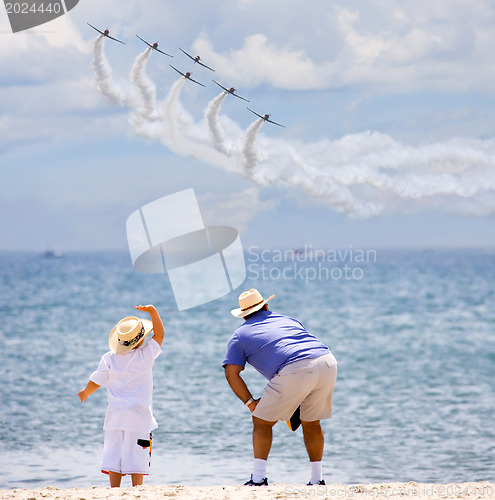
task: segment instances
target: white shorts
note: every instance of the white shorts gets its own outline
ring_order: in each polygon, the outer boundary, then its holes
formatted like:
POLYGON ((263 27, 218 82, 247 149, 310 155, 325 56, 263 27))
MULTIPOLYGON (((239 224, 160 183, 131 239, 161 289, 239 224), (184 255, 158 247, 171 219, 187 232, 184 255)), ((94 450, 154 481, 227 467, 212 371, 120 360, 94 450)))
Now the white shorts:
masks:
POLYGON ((151 449, 152 445, 151 438, 151 433, 147 434, 121 430, 105 430, 104 445, 101 464, 101 471, 104 473, 115 472, 123 475, 130 474, 141 474, 148 475, 150 469, 151 449))
POLYGON ((260 400, 252 414, 258 418, 268 421, 287 421, 300 405, 300 417, 302 421, 313 421, 332 418, 332 398, 337 376, 337 362, 331 353, 330 353, 319 357, 297 361, 286 366, 277 374, 268 383, 260 400))

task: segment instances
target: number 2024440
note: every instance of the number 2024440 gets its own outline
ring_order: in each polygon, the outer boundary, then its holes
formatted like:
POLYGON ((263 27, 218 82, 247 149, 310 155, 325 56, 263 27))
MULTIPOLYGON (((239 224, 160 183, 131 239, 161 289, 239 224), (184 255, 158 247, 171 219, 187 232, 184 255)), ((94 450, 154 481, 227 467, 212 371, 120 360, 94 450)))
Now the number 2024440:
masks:
POLYGON ((8 2, 5 3, 7 14, 22 14, 45 13, 51 13, 58 14, 62 12, 62 8, 61 3, 55 2, 46 2, 29 4, 25 2, 8 2))

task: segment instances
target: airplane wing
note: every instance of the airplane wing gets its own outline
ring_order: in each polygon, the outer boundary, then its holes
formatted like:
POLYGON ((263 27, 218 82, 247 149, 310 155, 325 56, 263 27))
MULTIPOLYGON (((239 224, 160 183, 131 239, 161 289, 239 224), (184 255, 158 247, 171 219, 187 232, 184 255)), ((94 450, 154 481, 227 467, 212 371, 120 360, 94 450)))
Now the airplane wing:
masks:
POLYGON ((232 95, 247 102, 251 102, 250 101, 243 97, 237 94, 233 93, 230 94, 232 95))
POLYGON ((269 119, 267 119, 265 120, 273 124, 277 125, 281 127, 286 128, 285 126, 269 119))
POLYGON ((228 89, 219 83, 214 80, 211 80, 227 92, 231 93, 229 91, 229 89, 228 89))
POLYGON ((281 127, 286 128, 285 126, 267 118, 254 111, 249 108, 246 108, 263 120, 271 123, 281 127))
POLYGON ((212 68, 208 66, 200 61, 197 61, 197 63, 206 68, 214 72, 216 71, 212 68))
POLYGON ((205 87, 205 85, 193 79, 189 76, 185 76, 187 75, 183 73, 173 66, 172 65, 168 65, 172 68, 177 72, 183 76, 184 78, 193 82, 204 87, 205 87))
POLYGON ((138 35, 136 35, 137 37, 152 49, 157 51, 161 53, 170 57, 174 57, 173 56, 163 51, 156 47, 155 47, 151 44, 142 38, 138 35))
POLYGON ((105 36, 104 32, 101 31, 92 25, 88 22, 87 23, 87 24, 102 35, 105 36))
POLYGON ((157 48, 155 48, 153 49, 161 53, 170 57, 174 57, 173 56, 157 48))
POLYGON ((181 48, 179 47, 180 50, 187 56, 196 63, 197 63, 206 68, 212 71, 216 71, 214 69, 201 62, 202 61, 198 60, 181 48))
POLYGON ((231 92, 230 89, 228 89, 214 80, 211 80, 218 85, 228 93, 234 96, 247 102, 251 102, 250 101, 243 97, 237 94, 234 93, 236 92, 231 92))
POLYGON ((138 35, 136 35, 138 38, 151 48, 153 48, 153 46, 138 35))
POLYGON ((126 43, 113 37, 108 34, 106 34, 95 27, 88 22, 87 24, 102 35, 107 37, 120 43, 124 44, 126 43))
POLYGON ((185 77, 188 79, 195 83, 196 83, 204 87, 205 87, 205 85, 195 80, 190 77, 185 77))
POLYGON ((186 51, 179 47, 180 50, 187 56, 191 59, 196 62, 195 58, 188 53, 186 51))
POLYGON ((260 118, 264 120, 265 120, 265 117, 254 111, 249 108, 246 108, 250 111, 256 115, 260 118))
POLYGON ((172 68, 177 72, 183 76, 185 79, 186 77, 186 75, 173 66, 172 65, 168 65, 172 68))
POLYGON ((113 37, 109 35, 105 35, 109 38, 120 43, 124 44, 126 43, 113 37))

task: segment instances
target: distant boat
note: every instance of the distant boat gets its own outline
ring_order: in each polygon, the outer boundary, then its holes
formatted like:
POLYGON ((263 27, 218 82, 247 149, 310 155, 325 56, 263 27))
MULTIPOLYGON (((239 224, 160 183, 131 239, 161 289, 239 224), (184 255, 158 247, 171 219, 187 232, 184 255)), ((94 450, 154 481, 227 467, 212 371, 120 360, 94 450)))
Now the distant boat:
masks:
POLYGON ((57 252, 53 250, 45 250, 41 255, 42 258, 52 259, 55 258, 59 258, 63 257, 63 254, 61 252, 57 252))

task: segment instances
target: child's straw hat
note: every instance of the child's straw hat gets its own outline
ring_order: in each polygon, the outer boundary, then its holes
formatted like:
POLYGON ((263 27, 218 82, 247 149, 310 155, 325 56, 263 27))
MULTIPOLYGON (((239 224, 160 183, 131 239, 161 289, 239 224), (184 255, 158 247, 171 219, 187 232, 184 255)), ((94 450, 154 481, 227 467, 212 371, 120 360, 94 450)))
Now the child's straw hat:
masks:
POLYGON ((123 354, 134 348, 153 329, 153 325, 151 321, 133 316, 129 316, 120 320, 112 330, 109 336, 109 344, 110 350, 116 354, 123 354))

